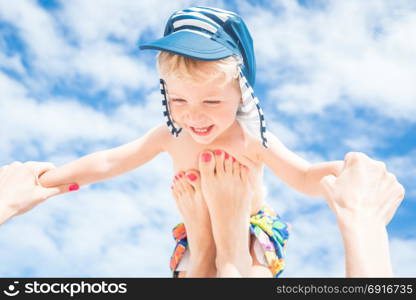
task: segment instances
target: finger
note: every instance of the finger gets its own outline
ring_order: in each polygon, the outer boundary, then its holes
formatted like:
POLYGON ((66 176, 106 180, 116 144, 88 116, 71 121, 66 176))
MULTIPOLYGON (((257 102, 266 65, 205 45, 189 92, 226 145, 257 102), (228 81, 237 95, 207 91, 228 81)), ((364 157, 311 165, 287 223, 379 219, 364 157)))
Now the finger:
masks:
POLYGON ((67 184, 63 185, 49 188, 41 188, 40 192, 40 198, 45 199, 58 195, 70 192, 75 191, 79 189, 79 185, 77 184, 67 184))
POLYGON ((404 198, 398 197, 386 205, 382 210, 382 215, 385 216, 385 225, 387 226, 390 222, 394 216, 403 199, 404 198))
POLYGON ((0 167, 0 176, 4 173, 5 173, 8 166, 6 165, 2 167, 0 167))
POLYGON ((358 164, 362 164, 363 162, 367 162, 371 160, 368 156, 361 152, 350 152, 345 155, 344 159, 346 166, 347 167, 351 167, 354 165, 358 164))
POLYGON ((54 164, 47 162, 37 162, 29 161, 31 162, 26 162, 25 165, 33 171, 37 177, 38 177, 45 172, 51 169, 56 168, 54 164))
POLYGON ((14 167, 23 165, 23 163, 19 161, 15 161, 11 163, 10 166, 14 167))
POLYGON ((332 197, 334 194, 336 178, 334 175, 328 175, 324 177, 323 177, 320 182, 322 187, 323 187, 325 193, 328 197, 332 197))
POLYGON ((344 161, 334 161, 334 167, 335 175, 338 176, 342 173, 345 168, 346 165, 344 161))

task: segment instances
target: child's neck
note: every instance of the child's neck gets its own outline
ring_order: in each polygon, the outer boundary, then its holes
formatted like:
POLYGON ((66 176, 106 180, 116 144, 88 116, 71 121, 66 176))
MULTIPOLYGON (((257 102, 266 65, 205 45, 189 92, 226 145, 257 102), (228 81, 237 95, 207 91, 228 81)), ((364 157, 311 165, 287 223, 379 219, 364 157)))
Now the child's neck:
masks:
POLYGON ((217 144, 228 143, 232 140, 239 136, 242 132, 240 125, 237 120, 234 120, 230 127, 229 127, 210 144, 217 144))

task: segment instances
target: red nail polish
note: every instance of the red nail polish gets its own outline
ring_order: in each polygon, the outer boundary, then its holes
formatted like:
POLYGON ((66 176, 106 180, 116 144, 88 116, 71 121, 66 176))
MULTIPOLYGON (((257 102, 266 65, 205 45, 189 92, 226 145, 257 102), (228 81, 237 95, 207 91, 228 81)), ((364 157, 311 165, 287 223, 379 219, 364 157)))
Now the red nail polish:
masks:
POLYGON ((182 178, 183 176, 181 172, 178 176, 180 177, 178 178, 182 178))
POLYGON ((69 191, 75 191, 79 189, 79 185, 77 184, 73 184, 69 186, 69 191))
POLYGON ((190 179, 188 180, 194 181, 198 178, 197 177, 195 174, 191 173, 192 174, 188 174, 187 177, 190 179))
POLYGON ((229 155, 226 151, 225 153, 225 159, 228 159, 229 157, 229 155))
POLYGON ((235 162, 236 160, 233 156, 232 158, 232 162, 235 162))
POLYGON ((211 159, 211 154, 209 153, 203 153, 202 156, 202 160, 205 162, 209 162, 211 159))
POLYGON ((220 150, 216 150, 214 151, 215 155, 220 156, 222 153, 222 151, 220 150))

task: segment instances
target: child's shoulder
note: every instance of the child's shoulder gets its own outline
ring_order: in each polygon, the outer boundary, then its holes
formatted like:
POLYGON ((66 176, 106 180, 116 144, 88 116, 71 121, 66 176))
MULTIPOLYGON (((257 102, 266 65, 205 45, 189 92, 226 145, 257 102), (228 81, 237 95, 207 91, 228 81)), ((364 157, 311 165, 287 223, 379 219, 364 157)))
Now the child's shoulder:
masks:
POLYGON ((164 124, 159 124, 148 131, 147 134, 151 139, 153 143, 157 143, 163 150, 163 151, 167 151, 171 142, 172 138, 172 136, 170 132, 168 127, 164 124))

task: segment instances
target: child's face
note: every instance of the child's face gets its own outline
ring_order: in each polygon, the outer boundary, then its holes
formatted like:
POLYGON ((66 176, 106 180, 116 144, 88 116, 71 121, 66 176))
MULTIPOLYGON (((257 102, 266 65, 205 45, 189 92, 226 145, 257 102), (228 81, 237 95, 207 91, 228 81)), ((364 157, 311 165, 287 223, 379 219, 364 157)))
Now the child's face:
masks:
POLYGON ((231 80, 224 85, 222 78, 220 78, 199 84, 183 80, 174 76, 165 77, 169 98, 169 105, 172 118, 176 123, 190 134, 195 141, 201 144, 208 144, 212 142, 229 128, 233 124, 236 119, 236 114, 241 101, 241 92, 237 80, 231 80))

